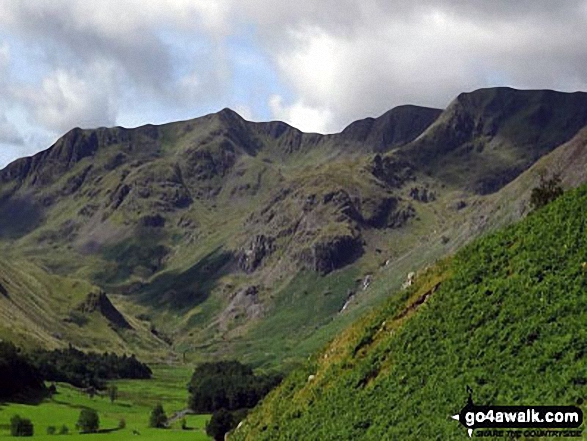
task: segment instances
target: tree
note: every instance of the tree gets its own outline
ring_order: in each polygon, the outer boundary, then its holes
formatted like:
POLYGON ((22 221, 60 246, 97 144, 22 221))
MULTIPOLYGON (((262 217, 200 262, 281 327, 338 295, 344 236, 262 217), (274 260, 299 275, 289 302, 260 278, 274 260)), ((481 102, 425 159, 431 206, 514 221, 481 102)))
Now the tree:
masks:
POLYGON ((116 385, 110 385, 109 390, 108 388, 108 393, 111 403, 115 403, 114 402, 118 397, 118 389, 116 385))
POLYGON ((93 386, 89 386, 86 390, 86 392, 91 399, 93 399, 97 392, 96 388, 93 386))
POLYGON ((189 407, 196 412, 205 413, 210 413, 223 408, 231 411, 243 408, 251 408, 282 380, 280 375, 255 375, 251 367, 236 361, 220 361, 211 363, 204 363, 197 366, 188 385, 189 396, 189 407))
POLYGON ((214 412, 210 420, 206 425, 206 433, 217 441, 223 441, 226 433, 232 429, 234 425, 234 419, 232 414, 228 411, 224 409, 220 409, 214 412))
POLYGON ((167 417, 164 411, 163 407, 159 402, 152 411, 150 417, 149 426, 153 428, 165 428, 167 424, 167 417))
POLYGON ((11 418, 10 423, 11 435, 16 437, 25 436, 32 436, 34 433, 34 428, 32 423, 30 419, 22 418, 18 415, 16 415, 11 418))
POLYGON ((29 397, 42 395, 47 392, 40 372, 30 364, 29 360, 24 356, 19 349, 9 342, 0 341, 0 401, 11 400, 19 396, 25 395, 29 397))
POLYGON ((560 184, 561 182, 560 174, 555 173, 549 178, 546 177, 546 172, 542 171, 539 174, 540 181, 538 186, 532 189, 530 201, 533 210, 536 210, 548 204, 563 194, 563 190, 560 184))
POLYGON ((80 413, 76 427, 81 433, 94 433, 98 431, 99 427, 99 417, 97 412, 93 409, 83 409, 80 413))

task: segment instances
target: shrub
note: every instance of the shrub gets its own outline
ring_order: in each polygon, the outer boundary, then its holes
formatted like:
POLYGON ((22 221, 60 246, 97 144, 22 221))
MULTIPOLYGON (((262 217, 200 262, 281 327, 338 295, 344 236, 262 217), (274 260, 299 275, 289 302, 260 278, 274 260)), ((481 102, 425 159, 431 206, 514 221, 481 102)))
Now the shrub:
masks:
POLYGON ((69 429, 66 425, 62 425, 59 432, 60 435, 65 435, 69 434, 69 429))
POLYGON ((540 181, 538 186, 532 189, 530 203, 534 211, 548 204, 563 194, 563 190, 560 185, 561 181, 560 175, 557 173, 553 174, 550 178, 546 178, 546 172, 540 172, 540 181))
POLYGON ((94 433, 98 431, 99 427, 99 417, 97 412, 93 409, 83 409, 80 413, 76 427, 81 433, 94 433))
POLYGON ((48 436, 49 435, 55 435, 56 433, 56 427, 54 426, 48 426, 46 430, 48 436))
POLYGON ((115 385, 110 385, 108 389, 108 393, 111 403, 115 403, 114 402, 118 397, 118 387, 115 385))
POLYGON ((167 423, 167 417, 161 404, 157 404, 151 413, 149 423, 149 427, 156 428, 165 428, 167 423))
POLYGON ((34 428, 32 423, 30 419, 22 418, 18 415, 14 415, 10 421, 11 435, 16 437, 25 436, 32 436, 34 433, 34 428))
POLYGON ((126 422, 124 418, 121 418, 119 421, 118 425, 118 429, 124 429, 126 426, 126 422))

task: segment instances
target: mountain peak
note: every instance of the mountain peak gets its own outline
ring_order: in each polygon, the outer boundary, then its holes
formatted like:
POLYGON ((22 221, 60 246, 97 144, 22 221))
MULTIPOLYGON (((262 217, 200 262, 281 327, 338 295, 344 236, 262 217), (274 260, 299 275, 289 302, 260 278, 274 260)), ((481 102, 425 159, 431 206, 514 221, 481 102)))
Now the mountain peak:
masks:
POLYGON ((411 105, 404 105, 393 108, 375 119, 371 117, 356 121, 347 126, 340 134, 350 140, 372 144, 375 151, 383 151, 393 147, 409 143, 419 136, 441 114, 442 110, 411 105))
POLYGON ((228 123, 239 122, 241 122, 245 120, 235 111, 227 107, 224 108, 216 113, 222 120, 228 123))

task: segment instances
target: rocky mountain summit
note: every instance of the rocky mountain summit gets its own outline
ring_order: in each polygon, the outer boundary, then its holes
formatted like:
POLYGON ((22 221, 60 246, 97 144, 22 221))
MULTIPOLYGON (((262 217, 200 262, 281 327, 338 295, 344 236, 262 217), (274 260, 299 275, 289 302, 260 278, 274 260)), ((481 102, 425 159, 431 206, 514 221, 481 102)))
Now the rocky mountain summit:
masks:
MULTIPOLYGON (((202 348, 218 353, 252 341, 253 353, 266 330, 276 326, 282 310, 300 332, 291 342, 311 338, 315 330, 360 306, 376 301, 378 294, 357 294, 343 315, 340 311, 363 278, 384 268, 398 284, 408 272, 453 250, 493 225, 488 207, 501 200, 501 213, 511 204, 523 204, 528 193, 518 192, 510 200, 500 199, 538 161, 578 135, 587 122, 587 94, 493 88, 460 94, 445 110, 403 105, 376 117, 356 121, 335 135, 304 133, 280 121, 248 122, 230 109, 191 120, 129 129, 124 128, 72 129, 49 148, 31 157, 18 159, 0 171, 0 243, 5 254, 26 258, 51 274, 87 280, 118 302, 124 303, 125 314, 146 317, 179 348, 202 348)), ((124 328, 132 322, 122 315, 114 320, 124 328)))

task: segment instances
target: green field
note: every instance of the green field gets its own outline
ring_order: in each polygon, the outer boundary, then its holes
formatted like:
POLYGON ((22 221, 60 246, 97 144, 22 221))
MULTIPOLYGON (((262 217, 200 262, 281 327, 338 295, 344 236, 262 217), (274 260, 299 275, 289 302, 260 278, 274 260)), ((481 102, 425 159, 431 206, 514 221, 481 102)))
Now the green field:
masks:
POLYGON ((0 404, 0 439, 11 439, 9 427, 11 417, 17 414, 32 421, 34 425, 35 434, 33 438, 41 440, 56 440, 60 439, 89 441, 96 440, 195 440, 210 440, 204 431, 209 415, 186 415, 188 430, 181 430, 181 418, 174 422, 169 429, 152 429, 147 427, 151 410, 156 403, 162 403, 168 417, 186 408, 187 396, 186 386, 192 370, 186 367, 168 366, 152 366, 154 374, 152 380, 124 380, 112 382, 118 386, 118 398, 112 405, 105 391, 92 399, 81 391, 67 384, 57 383, 57 394, 51 399, 46 400, 39 405, 11 404, 0 404), (100 416, 100 434, 78 434, 75 427, 81 408, 94 408, 100 416), (55 426, 58 433, 63 424, 69 428, 69 435, 47 435, 47 427, 55 426), (118 430, 118 424, 121 419, 125 420, 126 428, 118 430), (141 435, 133 435, 135 429, 141 435))

